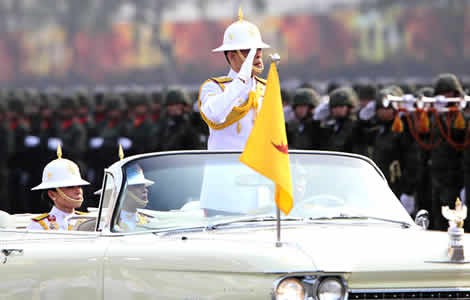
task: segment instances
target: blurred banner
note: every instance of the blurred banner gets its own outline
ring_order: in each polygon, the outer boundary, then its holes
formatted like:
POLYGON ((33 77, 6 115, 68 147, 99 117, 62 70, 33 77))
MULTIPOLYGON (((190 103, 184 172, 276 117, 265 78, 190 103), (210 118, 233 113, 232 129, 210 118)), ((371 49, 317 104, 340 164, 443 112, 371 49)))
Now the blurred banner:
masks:
POLYGON ((210 51, 221 43, 225 28, 235 20, 239 4, 243 6, 246 19, 258 25, 265 41, 273 46, 273 51, 279 52, 282 58, 280 69, 281 78, 302 81, 392 77, 390 78, 419 77, 430 78, 441 72, 452 72, 465 76, 470 66, 470 18, 465 17, 470 11, 470 1, 410 0, 337 0, 321 1, 301 0, 279 1, 257 0, 248 1, 225 0, 223 5, 214 0, 143 0, 137 1, 115 0, 43 0, 39 1, 21 0, 0 0, 0 87, 12 87, 60 85, 110 85, 127 84, 164 85, 173 84, 198 85, 211 76, 224 75, 229 71, 223 54, 214 54, 210 51))

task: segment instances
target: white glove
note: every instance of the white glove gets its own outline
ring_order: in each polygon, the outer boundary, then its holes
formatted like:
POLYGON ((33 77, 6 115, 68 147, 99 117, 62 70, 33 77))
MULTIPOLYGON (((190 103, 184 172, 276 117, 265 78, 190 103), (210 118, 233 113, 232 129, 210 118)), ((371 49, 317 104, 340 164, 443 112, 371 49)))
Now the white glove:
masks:
POLYGON ((416 204, 415 203, 415 197, 411 195, 405 194, 401 194, 400 199, 400 200, 402 204, 410 215, 411 214, 415 211, 416 204))
POLYGON ((104 143, 104 139, 101 137, 94 137, 90 139, 89 146, 94 149, 100 148, 103 144, 104 143))
POLYGON ((252 48, 248 54, 245 60, 242 65, 240 70, 238 74, 238 78, 243 82, 246 84, 248 83, 252 73, 253 64, 255 55, 256 55, 257 50, 256 48, 252 48))
POLYGON ((51 150, 55 150, 57 149, 59 144, 63 145, 62 144, 62 143, 61 139, 52 137, 48 139, 48 148, 51 150))
POLYGON ((408 110, 412 109, 414 107, 415 99, 413 95, 411 94, 405 94, 403 97, 404 102, 403 107, 408 110))
POLYGON ((128 138, 124 137, 120 137, 118 140, 118 143, 122 146, 123 150, 125 150, 129 149, 132 145, 132 141, 128 138))
POLYGON ((462 188, 460 192, 460 198, 463 204, 467 203, 466 202, 466 195, 465 188, 462 188))
POLYGON ((329 103, 327 102, 323 102, 325 103, 322 103, 315 109, 313 119, 316 120, 324 120, 328 118, 329 116, 329 103))
POLYGON ((362 120, 368 120, 372 119, 375 115, 376 111, 376 103, 375 101, 371 101, 362 109, 360 110, 359 114, 359 118, 362 120))
POLYGON ((441 95, 439 95, 435 97, 436 102, 434 103, 434 107, 439 110, 445 107, 447 103, 447 101, 445 97, 441 95))
POLYGON ((36 147, 40 142, 40 138, 36 136, 26 136, 24 141, 24 145, 27 147, 36 147))

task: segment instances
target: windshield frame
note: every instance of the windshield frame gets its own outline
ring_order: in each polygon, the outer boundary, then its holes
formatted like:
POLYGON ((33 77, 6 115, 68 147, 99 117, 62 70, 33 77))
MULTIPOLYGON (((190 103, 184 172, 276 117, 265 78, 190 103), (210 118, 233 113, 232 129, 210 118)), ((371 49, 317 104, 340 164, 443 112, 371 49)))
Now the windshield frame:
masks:
MULTIPOLYGON (((187 155, 202 155, 237 154, 241 154, 243 151, 227 150, 212 151, 204 150, 190 150, 186 151, 179 151, 157 152, 136 155, 128 157, 115 163, 106 170, 114 176, 116 187, 118 190, 115 198, 109 208, 112 213, 112 217, 108 219, 109 222, 106 227, 106 233, 122 235, 133 234, 157 231, 162 232, 161 229, 137 231, 131 232, 118 232, 112 227, 116 224, 124 197, 123 194, 126 190, 126 167, 140 160, 156 157, 163 157, 187 155)), ((365 162, 374 169, 382 180, 388 184, 384 175, 375 163, 370 158, 356 154, 330 151, 310 150, 289 150, 289 154, 305 154, 319 156, 332 156, 354 158, 365 162)), ((172 231, 174 229, 168 229, 168 231, 172 231)))

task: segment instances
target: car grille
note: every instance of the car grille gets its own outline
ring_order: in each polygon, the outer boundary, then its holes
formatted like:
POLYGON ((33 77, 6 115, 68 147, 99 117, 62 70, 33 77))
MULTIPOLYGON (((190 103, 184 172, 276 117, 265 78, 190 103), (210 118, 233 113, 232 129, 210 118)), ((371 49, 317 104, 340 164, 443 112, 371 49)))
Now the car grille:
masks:
POLYGON ((348 300, 363 300, 386 299, 401 299, 405 300, 410 299, 454 299, 470 299, 470 288, 469 290, 433 289, 427 290, 386 290, 382 291, 360 290, 352 290, 348 291, 348 300))

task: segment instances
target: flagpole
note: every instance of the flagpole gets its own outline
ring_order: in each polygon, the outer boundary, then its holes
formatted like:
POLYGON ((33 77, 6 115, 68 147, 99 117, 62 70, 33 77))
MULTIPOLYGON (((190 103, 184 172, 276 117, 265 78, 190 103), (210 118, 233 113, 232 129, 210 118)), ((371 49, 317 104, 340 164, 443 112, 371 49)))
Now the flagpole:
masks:
POLYGON ((277 238, 276 247, 281 247, 282 245, 282 244, 280 240, 281 237, 280 236, 281 231, 280 224, 280 209, 278 206, 276 211, 277 217, 277 226, 276 224, 277 231, 277 238))
MULTIPOLYGON (((278 205, 276 205, 276 226, 277 236, 276 247, 280 247, 282 246, 281 239, 281 218, 280 209, 278 205)), ((269 56, 271 60, 272 63, 273 61, 276 65, 277 66, 278 65, 280 61, 280 57, 278 53, 274 53, 269 56)), ((278 190, 280 187, 276 185, 276 198, 279 191, 278 190)))

